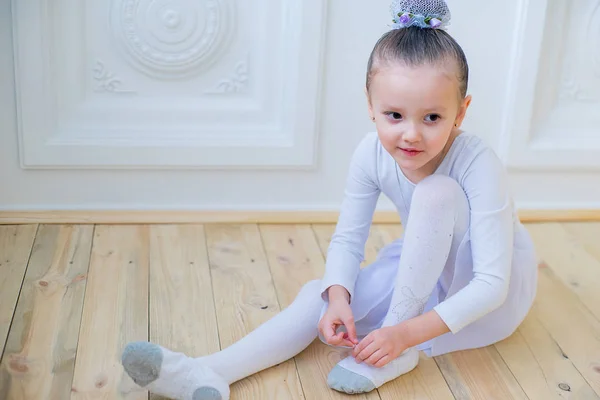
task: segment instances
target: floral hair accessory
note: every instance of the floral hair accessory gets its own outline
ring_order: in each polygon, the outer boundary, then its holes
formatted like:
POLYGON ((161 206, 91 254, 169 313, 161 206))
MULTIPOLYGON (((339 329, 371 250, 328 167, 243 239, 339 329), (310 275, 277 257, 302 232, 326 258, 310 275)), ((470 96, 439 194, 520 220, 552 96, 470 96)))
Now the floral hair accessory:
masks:
POLYGON ((449 8, 444 0, 394 0, 391 5, 390 10, 393 17, 392 29, 400 29, 412 26, 417 26, 422 28, 437 29, 444 29, 450 24, 451 14, 449 8))

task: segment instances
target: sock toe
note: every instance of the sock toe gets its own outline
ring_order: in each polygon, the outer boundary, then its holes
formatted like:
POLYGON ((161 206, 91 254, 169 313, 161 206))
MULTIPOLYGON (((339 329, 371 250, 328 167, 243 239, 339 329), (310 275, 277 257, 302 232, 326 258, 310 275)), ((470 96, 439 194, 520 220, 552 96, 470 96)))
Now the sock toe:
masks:
POLYGON ((367 378, 354 372, 348 370, 337 364, 330 372, 328 376, 328 386, 332 389, 349 394, 366 393, 375 389, 375 385, 367 378))
POLYGON ((156 380, 159 376, 163 360, 163 355, 159 346, 148 342, 132 342, 127 345, 123 351, 121 359, 124 369, 134 382, 142 387, 147 385, 156 380))
POLYGON ((222 400, 222 396, 218 390, 212 387, 205 386, 199 388, 194 391, 193 395, 192 400, 222 400))

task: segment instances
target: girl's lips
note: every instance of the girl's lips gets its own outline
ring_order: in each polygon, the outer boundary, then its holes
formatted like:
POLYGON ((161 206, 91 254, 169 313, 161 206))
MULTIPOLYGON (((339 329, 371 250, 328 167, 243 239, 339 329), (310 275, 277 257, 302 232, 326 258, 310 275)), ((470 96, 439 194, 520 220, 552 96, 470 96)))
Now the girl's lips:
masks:
POLYGON ((419 155, 422 151, 414 149, 410 149, 398 148, 406 155, 412 157, 419 155))

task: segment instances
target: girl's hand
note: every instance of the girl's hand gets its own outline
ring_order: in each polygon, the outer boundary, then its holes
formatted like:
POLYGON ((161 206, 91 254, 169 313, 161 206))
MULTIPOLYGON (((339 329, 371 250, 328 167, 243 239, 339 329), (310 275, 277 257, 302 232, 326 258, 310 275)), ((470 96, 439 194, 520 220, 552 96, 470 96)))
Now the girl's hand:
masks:
POLYGON ((328 309, 319 323, 319 331, 323 336, 328 344, 336 346, 341 346, 354 347, 358 342, 355 328, 354 319, 351 308, 348 302, 344 297, 336 296, 330 296, 330 300, 328 309), (337 329, 342 325, 346 327, 347 332, 337 332, 337 329))
POLYGON ((368 365, 380 368, 396 358, 409 347, 404 343, 401 331, 402 327, 400 324, 395 326, 383 327, 372 332, 363 339, 353 350, 352 355, 356 360, 357 364, 364 361, 368 365))

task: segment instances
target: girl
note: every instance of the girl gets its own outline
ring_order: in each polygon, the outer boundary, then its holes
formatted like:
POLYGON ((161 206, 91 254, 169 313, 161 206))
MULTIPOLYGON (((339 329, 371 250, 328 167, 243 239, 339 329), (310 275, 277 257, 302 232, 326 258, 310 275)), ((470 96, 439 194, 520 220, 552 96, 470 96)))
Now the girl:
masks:
POLYGON ((393 3, 394 27, 378 41, 369 59, 366 86, 369 113, 376 127, 376 133, 366 135, 353 154, 339 221, 328 252, 324 279, 307 283, 289 307, 232 346, 214 354, 194 359, 147 342, 129 343, 122 355, 123 368, 138 386, 157 394, 178 399, 229 399, 229 384, 294 357, 318 337, 328 345, 352 347, 352 354, 332 368, 328 378, 329 388, 348 393, 366 393, 416 368, 420 349, 430 356, 490 345, 510 336, 528 313, 536 292, 537 278, 536 256, 529 235, 518 219, 508 189, 507 177, 499 159, 479 138, 459 130, 472 98, 467 95, 468 65, 461 47, 443 29, 451 17, 444 0, 400 0, 393 3), (403 238, 384 248, 370 267, 359 269, 374 210, 381 192, 395 203, 406 231, 403 238))

